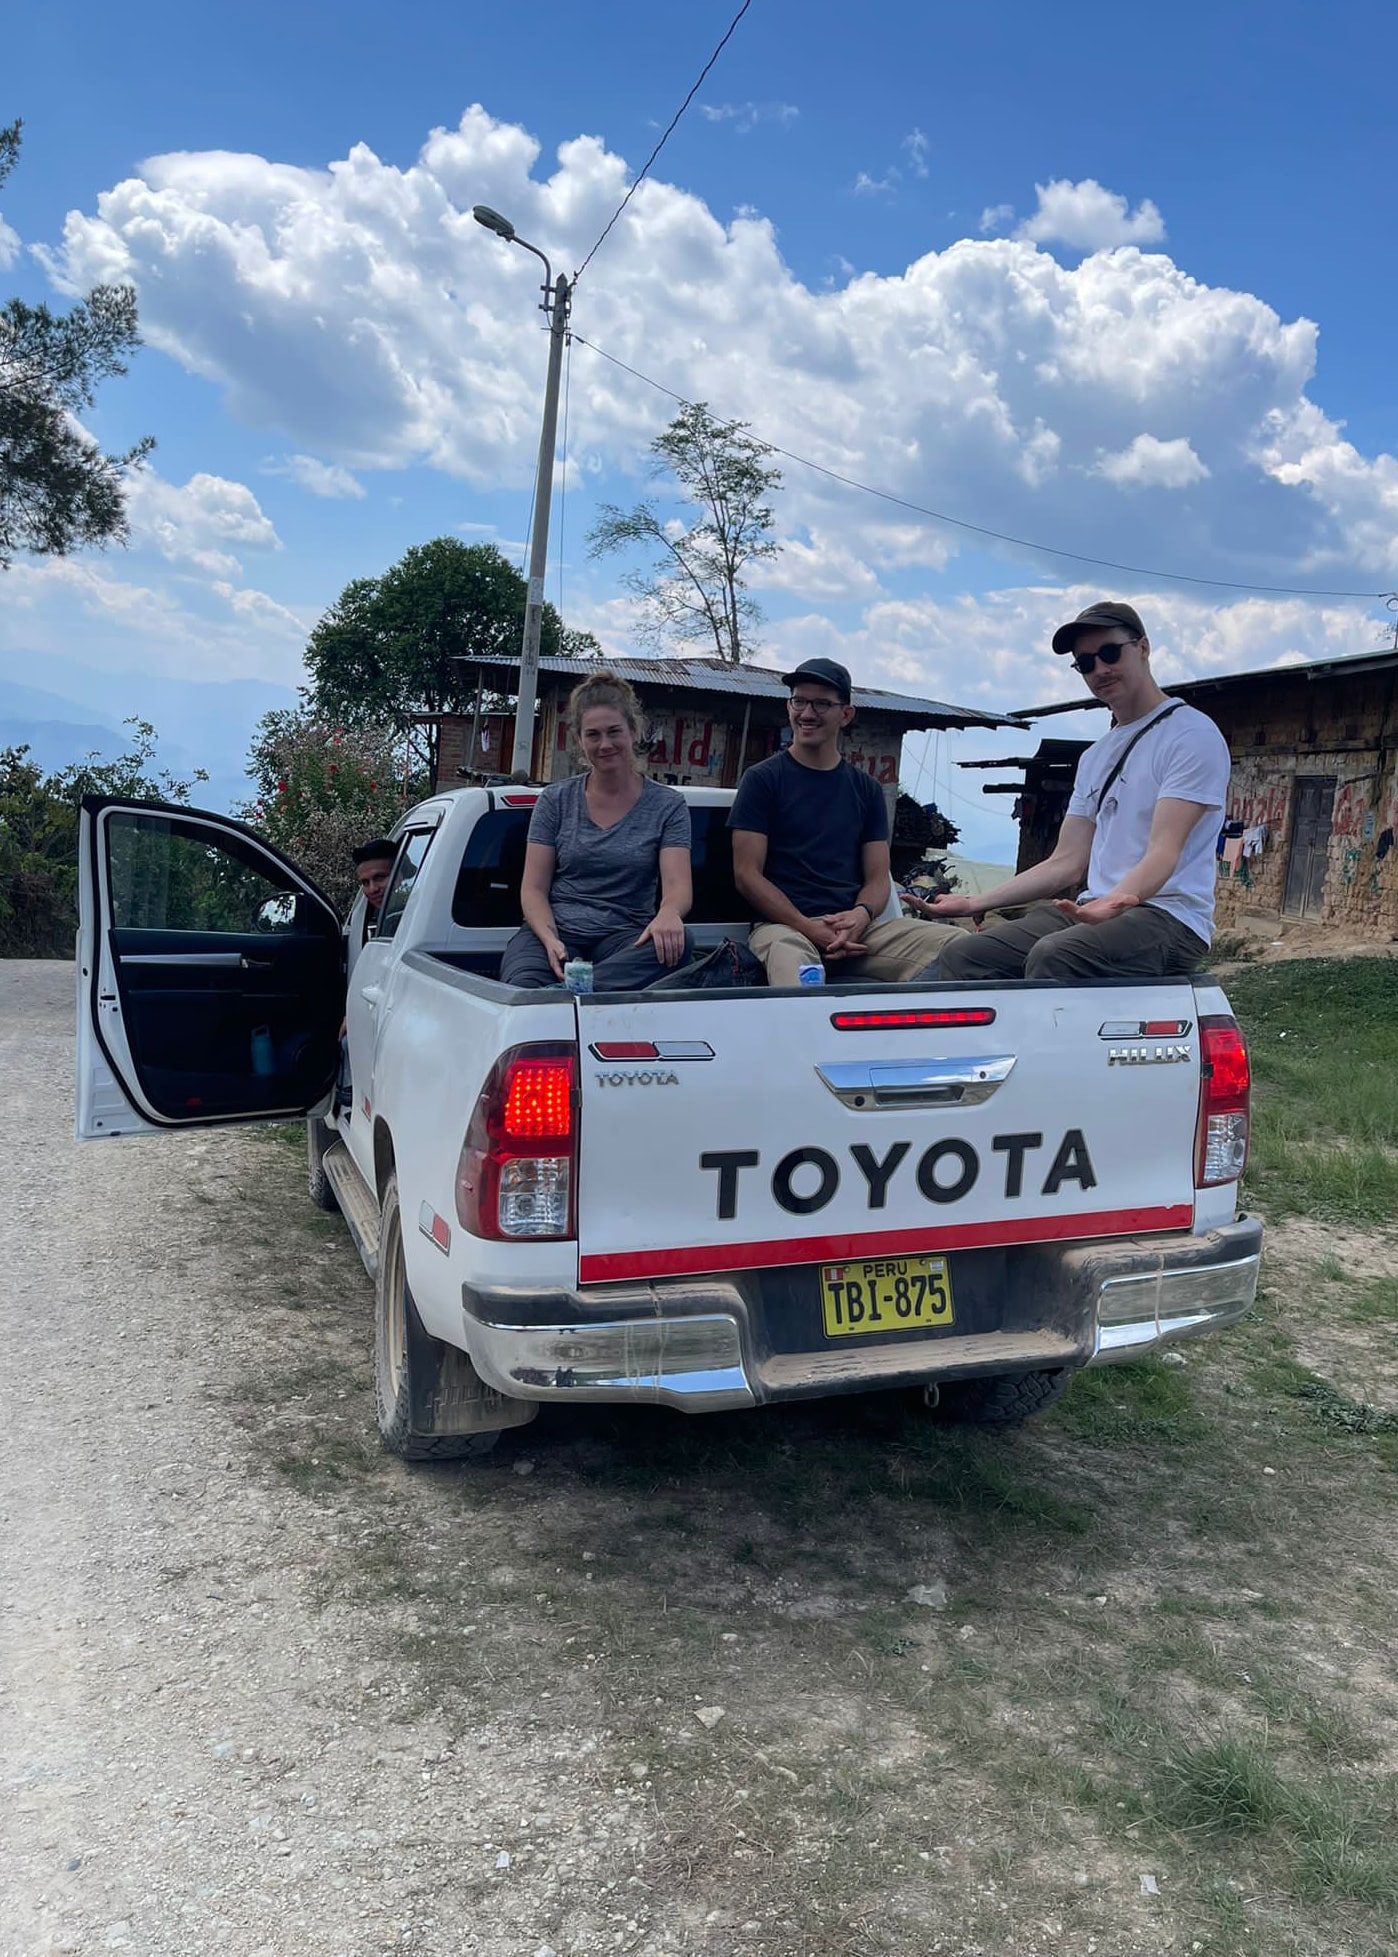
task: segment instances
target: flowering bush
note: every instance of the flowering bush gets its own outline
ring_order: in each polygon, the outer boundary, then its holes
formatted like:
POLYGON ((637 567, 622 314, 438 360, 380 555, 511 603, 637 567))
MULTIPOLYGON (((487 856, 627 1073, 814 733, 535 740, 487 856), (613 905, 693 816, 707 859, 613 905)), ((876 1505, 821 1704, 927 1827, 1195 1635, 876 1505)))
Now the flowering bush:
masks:
POLYGON ((310 711, 283 711, 264 715, 254 739, 247 770, 258 791, 238 812, 295 861, 341 909, 347 911, 356 893, 352 852, 360 843, 390 831, 406 807, 422 797, 428 787, 405 738, 389 728, 338 726, 310 711))

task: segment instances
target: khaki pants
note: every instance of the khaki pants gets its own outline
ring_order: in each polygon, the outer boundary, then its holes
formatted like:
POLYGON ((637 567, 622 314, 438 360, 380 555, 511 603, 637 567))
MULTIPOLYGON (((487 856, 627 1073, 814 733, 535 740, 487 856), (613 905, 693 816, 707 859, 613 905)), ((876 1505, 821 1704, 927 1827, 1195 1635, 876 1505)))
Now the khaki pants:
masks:
MULTIPOLYGON (((968 935, 957 925, 901 918, 873 924, 860 937, 869 948, 865 955, 837 960, 826 969, 827 982, 838 983, 872 980, 901 983, 915 980, 952 940, 968 935)), ((824 962, 817 947, 794 927, 763 922, 752 927, 748 946, 765 967, 769 985, 776 987, 797 987, 800 966, 824 962)))
POLYGON ((984 980, 1021 977, 1045 980, 1112 978, 1151 978, 1186 974, 1194 970, 1207 954, 1207 944, 1172 915, 1150 904, 1139 905, 1100 925, 1076 925, 1049 902, 1032 905, 1020 919, 1001 919, 978 934, 969 934, 939 957, 938 977, 949 980, 984 980))

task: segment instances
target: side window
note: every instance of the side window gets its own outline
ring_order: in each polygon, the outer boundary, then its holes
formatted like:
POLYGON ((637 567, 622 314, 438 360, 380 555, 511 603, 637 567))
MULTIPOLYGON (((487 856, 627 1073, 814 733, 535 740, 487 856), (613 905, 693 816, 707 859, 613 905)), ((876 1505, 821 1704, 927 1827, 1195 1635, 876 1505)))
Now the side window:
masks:
POLYGON ((728 808, 724 807, 691 806, 691 852, 694 900, 688 920, 692 923, 728 923, 744 918, 748 913, 745 901, 738 896, 733 880, 731 831, 727 827, 728 808))
POLYGON ((469 835, 453 895, 452 916, 454 924, 470 928, 516 928, 521 924, 520 892, 531 807, 492 810, 477 823, 469 835))
POLYGON ((410 832, 401 844, 381 911, 376 935, 383 940, 394 936, 435 832, 430 829, 410 832))
POLYGON ((189 819, 123 811, 114 813, 105 825, 112 928, 177 933, 216 933, 285 932, 296 928, 298 909, 295 882, 253 847, 189 819))

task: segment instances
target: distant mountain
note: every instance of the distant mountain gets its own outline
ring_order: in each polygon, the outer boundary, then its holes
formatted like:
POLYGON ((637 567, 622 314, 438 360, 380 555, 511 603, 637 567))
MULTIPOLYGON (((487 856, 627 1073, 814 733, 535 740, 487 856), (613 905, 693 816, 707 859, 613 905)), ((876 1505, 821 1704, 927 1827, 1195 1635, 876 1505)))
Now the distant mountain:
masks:
POLYGON ((155 764, 178 778, 188 778, 196 767, 206 768, 211 780, 192 789, 195 804, 223 811, 252 792, 245 774, 247 752, 258 720, 267 711, 296 707, 298 697, 293 689, 258 680, 196 681, 149 674, 106 672, 63 657, 0 651, 0 746, 29 743, 39 764, 50 771, 83 759, 95 749, 107 760, 124 751, 129 742, 128 718, 141 718, 154 726, 158 739, 155 764))
POLYGON ((30 749, 29 759, 47 773, 55 772, 95 751, 104 760, 111 760, 125 750, 125 737, 109 728, 82 724, 69 720, 29 720, 11 717, 0 697, 0 748, 24 746, 30 749))

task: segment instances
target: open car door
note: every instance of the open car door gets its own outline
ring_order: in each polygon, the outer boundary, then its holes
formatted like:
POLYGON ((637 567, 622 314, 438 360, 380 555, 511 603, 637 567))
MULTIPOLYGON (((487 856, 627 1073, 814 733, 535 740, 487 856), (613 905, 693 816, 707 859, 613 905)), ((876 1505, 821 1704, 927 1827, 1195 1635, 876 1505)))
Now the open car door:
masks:
POLYGON ((329 900, 277 850, 233 819, 174 805, 90 797, 83 801, 80 829, 76 1133, 79 1140, 305 1115, 324 1103, 337 1075, 344 996, 344 956, 341 923, 329 900))

